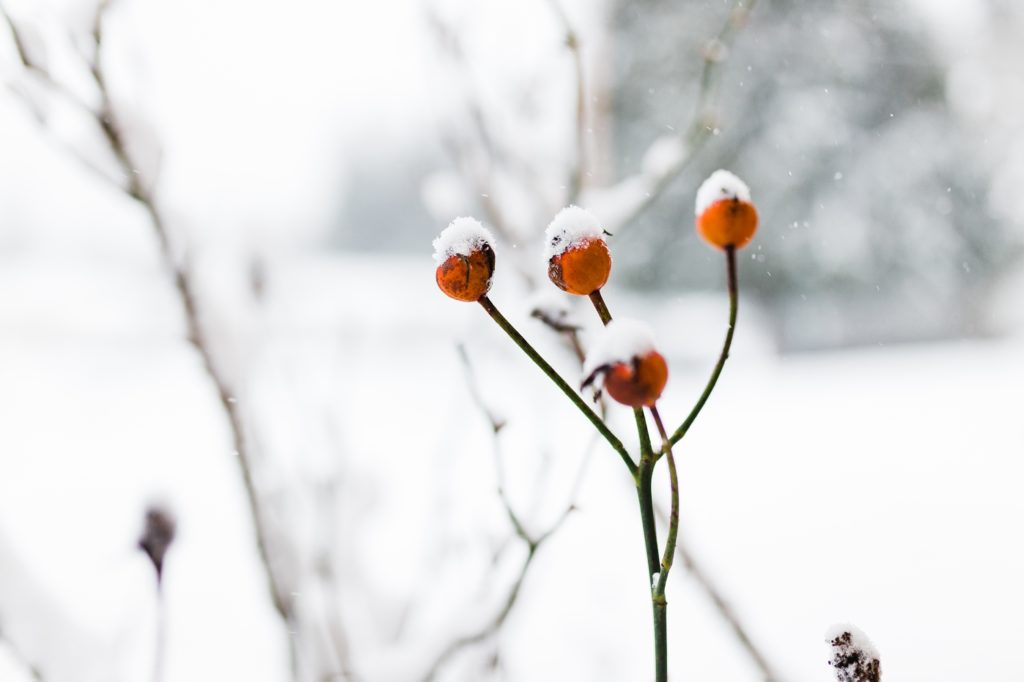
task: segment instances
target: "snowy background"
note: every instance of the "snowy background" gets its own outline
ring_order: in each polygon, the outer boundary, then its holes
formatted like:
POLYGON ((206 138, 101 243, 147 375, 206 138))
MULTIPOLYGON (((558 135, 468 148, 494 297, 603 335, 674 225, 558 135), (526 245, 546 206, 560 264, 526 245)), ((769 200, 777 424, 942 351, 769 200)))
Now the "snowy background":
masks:
MULTIPOLYGON (((1020 680, 1024 560, 1024 260, 1024 9, 1011 0, 761 1, 752 8, 721 0, 412 1, 116 0, 103 12, 103 71, 116 118, 172 241, 167 253, 100 130, 76 102, 100 103, 89 65, 96 3, 91 0, 3 0, 0 24, 0 600, 0 682, 131 682, 153 679, 161 616, 165 622, 162 680, 342 680, 385 681, 446 680, 644 680, 652 678, 649 597, 635 494, 617 456, 477 307, 448 300, 434 286, 430 241, 455 215, 475 214, 499 235, 494 302, 573 384, 579 365, 563 338, 529 316, 535 301, 558 295, 542 274, 540 234, 556 211, 574 198, 608 223, 615 265, 605 295, 613 313, 649 321, 672 372, 660 411, 674 428, 701 391, 718 352, 727 317, 722 259, 693 236, 692 195, 707 172, 726 165, 746 179, 762 214, 760 233, 740 255, 741 306, 737 339, 719 387, 679 450, 683 541, 782 682, 828 681, 825 628, 849 620, 872 636, 888 680, 1020 680), (291 605, 287 624, 272 602, 226 405, 239 413, 272 566, 291 605), (167 556, 161 608, 152 566, 137 546, 147 506, 173 509, 179 533, 167 556), (193 345, 168 264, 185 268, 198 300, 198 318, 226 400, 193 345), (528 549, 511 524, 498 487, 534 538, 555 526, 514 592, 528 549), (24 68, 22 51, 48 75, 24 68), (487 414, 506 425, 495 438, 487 414)), ((764 680, 699 581, 678 561, 668 587, 672 680, 764 680)), ((566 299, 586 345, 600 322, 588 307, 566 299)), ((610 407, 610 426, 633 447, 629 411, 610 407)), ((669 487, 662 466, 655 484, 663 508, 669 487)))

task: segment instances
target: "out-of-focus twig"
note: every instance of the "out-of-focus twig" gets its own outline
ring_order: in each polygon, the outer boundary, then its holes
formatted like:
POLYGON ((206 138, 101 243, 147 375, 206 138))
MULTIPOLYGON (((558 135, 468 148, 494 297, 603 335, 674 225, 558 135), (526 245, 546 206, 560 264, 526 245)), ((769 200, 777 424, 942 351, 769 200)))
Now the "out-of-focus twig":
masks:
MULTIPOLYGON (((687 545, 685 535, 679 535, 676 542, 675 553, 687 571, 707 597, 729 627, 738 642, 760 673, 763 682, 781 682, 782 678, 776 673, 765 654, 753 641, 746 628, 705 569, 701 565, 687 545)), ((656 509, 659 520, 662 524, 667 523, 667 514, 659 505, 656 509)))
POLYGON ((161 682, 164 670, 166 650, 166 605, 164 588, 164 563, 167 552, 173 543, 176 535, 177 524, 174 514, 166 507, 159 505, 153 505, 146 511, 143 531, 138 541, 138 547, 146 554, 153 566, 156 578, 157 616, 153 671, 153 682, 161 682))
MULTIPOLYGON (((508 497, 504 482, 500 440, 500 434, 506 422, 496 416, 484 400, 478 386, 472 364, 464 347, 459 345, 457 350, 466 374, 466 381, 475 404, 491 428, 498 479, 498 494, 515 535, 526 545, 527 555, 500 608, 488 621, 471 633, 459 637, 448 644, 434 660, 423 677, 423 682, 431 682, 448 662, 463 649, 490 639, 497 635, 517 603, 526 577, 540 547, 558 531, 576 506, 571 501, 552 524, 543 533, 535 534, 530 532, 508 497)), ((574 500, 582 480, 583 471, 589 458, 585 457, 584 462, 574 484, 570 499, 574 500)))
POLYGON ((551 311, 541 306, 538 306, 531 310, 530 315, 554 331, 564 336, 572 349, 575 356, 581 365, 585 359, 585 353, 579 338, 580 326, 567 322, 563 317, 557 316, 551 311))
POLYGON ((750 14, 756 5, 757 0, 739 0, 716 36, 705 44, 696 103, 690 123, 681 134, 679 140, 680 147, 671 162, 661 167, 653 177, 641 173, 636 176, 629 177, 612 187, 601 190, 597 193, 622 193, 624 208, 618 210, 606 220, 608 230, 616 234, 632 225, 650 206, 654 204, 667 188, 687 167, 718 127, 718 83, 722 69, 737 36, 746 25, 750 14))
MULTIPOLYGON (((291 592, 276 567, 267 517, 255 484, 252 455, 245 434, 245 429, 235 397, 226 376, 216 363, 212 349, 200 319, 195 286, 186 265, 179 262, 165 220, 150 186, 133 158, 111 95, 103 62, 105 44, 104 23, 111 0, 99 0, 92 27, 93 53, 85 59, 100 101, 99 107, 95 109, 82 104, 85 112, 94 118, 123 178, 121 189, 144 209, 154 230, 165 266, 169 270, 184 313, 187 338, 200 356, 204 369, 215 389, 229 426, 233 449, 243 481, 259 554, 266 576, 274 608, 284 622, 291 652, 293 675, 297 674, 296 648, 292 635, 297 626, 291 592)), ((44 66, 34 61, 26 48, 16 23, 1 6, 0 11, 11 28, 19 57, 25 68, 52 83, 56 83, 44 66)), ((56 88, 67 90, 57 83, 56 88)))
POLYGON ((6 642, 7 646, 12 658, 22 667, 31 679, 40 682, 44 682, 44 678, 40 670, 33 664, 21 653, 10 639, 4 636, 4 632, 0 628, 0 641, 6 642))
POLYGON ((475 90, 473 75, 459 36, 429 7, 426 14, 428 25, 437 42, 451 59, 461 74, 467 91, 467 111, 471 124, 468 131, 462 128, 458 137, 448 136, 445 146, 456 163, 460 166, 462 175, 472 187, 475 194, 479 199, 487 222, 499 237, 506 242, 515 243, 516 237, 494 194, 496 167, 503 155, 491 131, 478 94, 475 90))
POLYGON ((586 91, 583 64, 578 35, 559 0, 548 0, 549 5, 561 25, 565 35, 565 43, 571 54, 574 68, 576 107, 574 120, 576 153, 570 168, 567 203, 572 204, 576 203, 582 189, 587 166, 586 143, 586 91))

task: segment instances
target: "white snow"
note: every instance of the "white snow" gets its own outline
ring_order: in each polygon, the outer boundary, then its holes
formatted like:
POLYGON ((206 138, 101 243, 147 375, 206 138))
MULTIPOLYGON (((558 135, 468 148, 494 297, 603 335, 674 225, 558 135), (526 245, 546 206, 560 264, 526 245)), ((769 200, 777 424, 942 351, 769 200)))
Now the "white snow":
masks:
POLYGON ((850 633, 851 637, 851 642, 849 646, 843 645, 842 648, 848 648, 862 652, 864 656, 873 659, 881 660, 880 654, 875 646, 868 636, 860 629, 848 623, 837 623, 828 628, 825 633, 825 640, 832 647, 832 641, 846 633, 850 633))
POLYGON ((660 136, 650 145, 644 154, 641 167, 644 175, 655 179, 668 175, 686 156, 686 147, 678 134, 660 136))
POLYGON ((447 226, 433 242, 435 262, 442 263, 453 255, 469 256, 473 252, 486 244, 494 249, 494 239, 492 234, 477 220, 471 217, 458 217, 447 226))
POLYGON ((588 376, 600 367, 611 364, 631 362, 633 358, 642 356, 655 349, 651 328, 641 322, 628 319, 615 319, 600 332, 587 355, 583 369, 584 376, 588 376))
POLYGON ((695 215, 700 216, 709 206, 718 201, 726 199, 739 199, 745 202, 751 202, 751 196, 749 188, 739 177, 727 170, 719 169, 710 175, 700 186, 696 194, 695 215))
POLYGON ((588 211, 578 206, 571 205, 562 209, 549 224, 545 232, 545 247, 544 256, 545 262, 588 239, 604 239, 604 232, 596 217, 588 211))

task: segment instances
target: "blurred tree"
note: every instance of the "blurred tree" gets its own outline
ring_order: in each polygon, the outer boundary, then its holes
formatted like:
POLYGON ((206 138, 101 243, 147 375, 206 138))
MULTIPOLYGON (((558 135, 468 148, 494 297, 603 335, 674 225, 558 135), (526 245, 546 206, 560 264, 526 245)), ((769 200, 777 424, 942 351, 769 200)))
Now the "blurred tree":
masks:
MULTIPOLYGON (((704 286, 719 270, 704 249, 693 248, 692 199, 696 184, 719 166, 734 170, 750 183, 761 212, 761 231, 741 276, 772 310, 781 346, 795 348, 987 333, 980 303, 993 282, 1021 252, 1011 225, 993 218, 986 201, 994 170, 978 149, 983 133, 947 106, 945 62, 914 10, 903 3, 869 1, 821 3, 804 0, 762 0, 750 17, 751 25, 724 64, 720 87, 722 115, 711 143, 623 238, 638 242, 622 249, 621 269, 637 287, 677 289, 704 286)), ((653 139, 686 124, 696 103, 701 52, 719 48, 707 43, 733 5, 717 1, 619 0, 613 12, 615 153, 618 175, 636 172, 653 139)))

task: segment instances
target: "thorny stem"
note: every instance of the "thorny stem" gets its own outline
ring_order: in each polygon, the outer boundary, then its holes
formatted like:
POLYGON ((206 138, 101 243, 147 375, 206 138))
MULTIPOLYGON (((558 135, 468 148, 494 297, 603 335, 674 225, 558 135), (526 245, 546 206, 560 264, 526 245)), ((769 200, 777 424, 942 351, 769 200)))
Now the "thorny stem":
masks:
POLYGON ((717 362, 703 392, 688 416, 667 442, 671 445, 675 444, 685 436, 688 430, 701 411, 715 387, 729 354, 735 329, 738 309, 738 290, 737 279, 736 250, 734 246, 730 245, 726 247, 727 273, 729 305, 729 317, 728 326, 723 347, 717 362))
MULTIPOLYGON (((297 676, 298 657, 294 635, 297 625, 293 601, 275 567, 269 547, 269 532, 267 519, 255 484, 251 453, 245 435, 243 423, 227 378, 216 365, 211 348, 201 324, 194 285, 186 268, 177 262, 169 233, 155 198, 138 171, 138 166, 133 159, 112 101, 103 64, 104 31, 103 22, 111 0, 101 0, 97 7, 92 28, 94 51, 87 64, 100 98, 99 110, 94 110, 83 104, 82 109, 95 120, 127 184, 120 187, 122 191, 141 205, 147 215, 154 230, 165 266, 170 271, 184 314, 187 338, 200 357, 204 369, 214 386, 228 422, 235 458, 238 462, 256 538, 257 549, 264 569, 273 604, 287 630, 293 677, 297 676)), ((43 74, 52 82, 46 69, 34 62, 26 51, 16 25, 4 9, 0 8, 14 34, 18 54, 26 69, 43 74)))
POLYGON ((591 409, 577 392, 573 390, 551 366, 497 309, 487 296, 479 298, 479 303, 496 323, 570 400, 596 428, 623 460, 632 476, 636 477, 637 467, 621 442, 595 412, 591 409))

